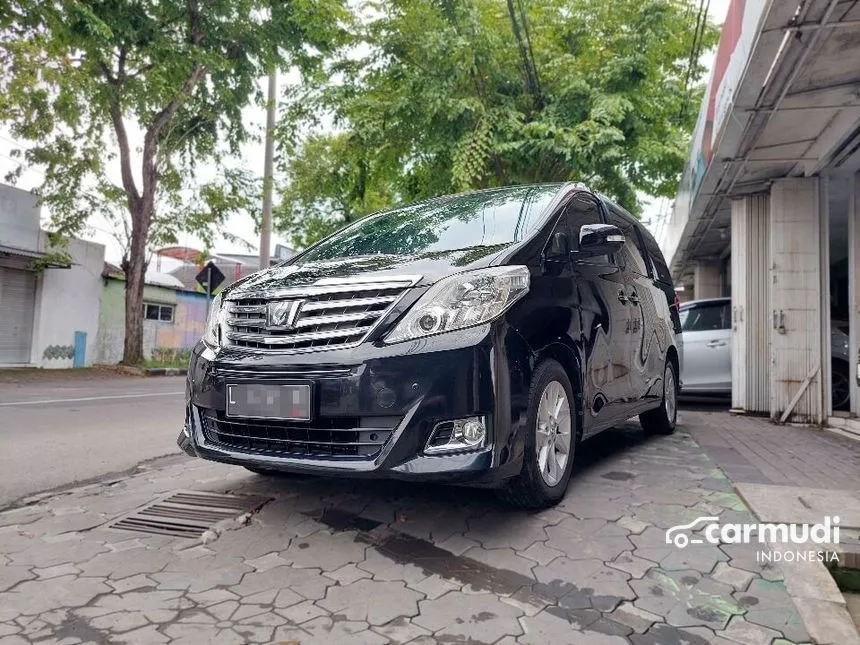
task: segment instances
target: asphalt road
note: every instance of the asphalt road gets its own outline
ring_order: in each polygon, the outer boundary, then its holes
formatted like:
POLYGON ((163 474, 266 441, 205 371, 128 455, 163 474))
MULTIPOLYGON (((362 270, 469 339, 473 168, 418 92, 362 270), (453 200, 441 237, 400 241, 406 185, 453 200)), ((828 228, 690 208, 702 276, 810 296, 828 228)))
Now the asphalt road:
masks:
POLYGON ((116 374, 77 375, 68 374, 25 376, 19 380, 7 376, 0 380, 0 508, 28 495, 130 469, 145 460, 180 452, 175 442, 183 421, 185 377, 133 377, 116 374))

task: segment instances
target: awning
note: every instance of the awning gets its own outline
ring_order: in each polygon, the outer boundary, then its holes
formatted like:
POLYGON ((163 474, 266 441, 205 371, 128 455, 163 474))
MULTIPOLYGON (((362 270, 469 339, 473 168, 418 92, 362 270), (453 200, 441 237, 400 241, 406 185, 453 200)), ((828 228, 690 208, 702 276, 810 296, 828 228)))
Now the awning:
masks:
POLYGON ((860 27, 860 4, 850 0, 809 0, 805 2, 769 2, 765 0, 733 0, 723 30, 710 83, 705 94, 686 167, 672 213, 658 240, 667 256, 676 279, 688 279, 696 260, 725 258, 730 246, 730 200, 745 194, 768 191, 771 182, 779 178, 816 176, 826 170, 850 172, 860 167, 860 27))
MULTIPOLYGON (((4 264, 13 268, 30 269, 33 260, 45 259, 52 257, 48 253, 19 248, 0 244, 0 260, 4 260, 4 264)), ((70 268, 72 264, 58 262, 54 260, 47 260, 44 265, 47 268, 70 268)))

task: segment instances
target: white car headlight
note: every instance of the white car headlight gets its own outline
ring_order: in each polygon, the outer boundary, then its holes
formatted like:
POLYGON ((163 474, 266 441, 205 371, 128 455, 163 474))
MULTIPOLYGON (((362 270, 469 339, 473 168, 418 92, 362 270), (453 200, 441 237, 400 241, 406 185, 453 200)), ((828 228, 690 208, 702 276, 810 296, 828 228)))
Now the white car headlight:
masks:
POLYGON ((221 324, 223 320, 225 311, 222 307, 222 295, 218 294, 212 301, 204 330, 203 341, 208 345, 214 348, 220 347, 221 342, 221 324))
POLYGON ((465 272, 444 278, 431 287, 410 309, 384 340, 390 344, 487 323, 501 315, 528 292, 530 280, 529 269, 524 266, 504 266, 465 272))

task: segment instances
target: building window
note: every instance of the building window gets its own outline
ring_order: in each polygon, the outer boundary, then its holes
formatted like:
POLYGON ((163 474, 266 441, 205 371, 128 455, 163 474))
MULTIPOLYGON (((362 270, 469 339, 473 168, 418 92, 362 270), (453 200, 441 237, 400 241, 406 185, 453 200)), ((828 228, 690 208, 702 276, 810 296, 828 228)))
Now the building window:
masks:
POLYGON ((145 303, 143 306, 145 319, 172 323, 174 319, 174 305, 167 305, 151 304, 145 303))

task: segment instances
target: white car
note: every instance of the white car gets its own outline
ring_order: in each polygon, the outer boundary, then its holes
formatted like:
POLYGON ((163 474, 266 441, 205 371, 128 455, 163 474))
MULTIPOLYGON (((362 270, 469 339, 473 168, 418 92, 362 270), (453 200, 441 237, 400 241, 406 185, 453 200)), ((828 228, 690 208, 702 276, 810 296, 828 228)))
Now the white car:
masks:
MULTIPOLYGON (((732 347, 731 298, 717 298, 687 302, 680 305, 680 314, 684 353, 682 368, 682 392, 689 394, 730 394, 732 389, 731 362, 732 347)), ((850 376, 848 334, 835 327, 831 327, 832 388, 833 410, 848 410, 850 396, 850 376)))

